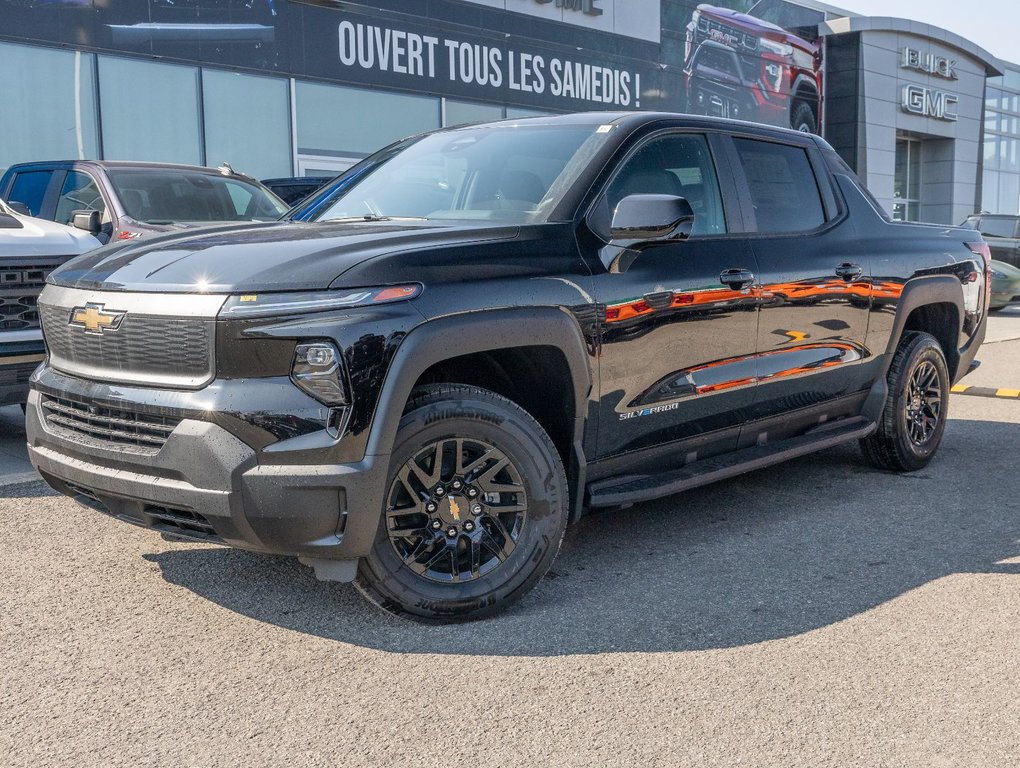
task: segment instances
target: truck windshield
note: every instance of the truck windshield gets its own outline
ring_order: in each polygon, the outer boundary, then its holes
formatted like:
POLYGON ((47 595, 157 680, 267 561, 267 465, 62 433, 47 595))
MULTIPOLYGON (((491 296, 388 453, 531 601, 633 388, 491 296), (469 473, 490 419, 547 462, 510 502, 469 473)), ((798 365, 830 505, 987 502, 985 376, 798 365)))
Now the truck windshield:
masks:
POLYGON ((314 220, 399 218, 495 220, 522 223, 548 221, 557 204, 604 143, 610 131, 594 125, 511 124, 507 123, 444 131, 399 144, 369 159, 340 185, 336 199, 321 208, 314 220))
POLYGON ((245 221, 257 220, 269 221, 278 219, 287 209, 286 205, 264 188, 235 177, 190 171, 137 169, 123 170, 108 170, 110 181, 127 214, 137 221, 154 224, 182 222, 245 221))
POLYGON ((825 12, 807 8, 782 0, 761 0, 748 11, 748 15, 770 22, 809 41, 817 40, 818 36, 818 26, 826 20, 825 12))

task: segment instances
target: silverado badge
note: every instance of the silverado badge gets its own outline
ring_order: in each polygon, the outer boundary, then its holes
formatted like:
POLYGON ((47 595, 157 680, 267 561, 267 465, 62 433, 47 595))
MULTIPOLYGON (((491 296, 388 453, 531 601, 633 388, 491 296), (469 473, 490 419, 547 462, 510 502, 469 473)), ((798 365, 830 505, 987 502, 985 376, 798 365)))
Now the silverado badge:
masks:
POLYGON ((84 329, 85 333, 101 335, 106 331, 116 331, 120 326, 126 314, 126 311, 106 310, 104 304, 89 303, 82 307, 76 307, 71 310, 68 325, 84 329))

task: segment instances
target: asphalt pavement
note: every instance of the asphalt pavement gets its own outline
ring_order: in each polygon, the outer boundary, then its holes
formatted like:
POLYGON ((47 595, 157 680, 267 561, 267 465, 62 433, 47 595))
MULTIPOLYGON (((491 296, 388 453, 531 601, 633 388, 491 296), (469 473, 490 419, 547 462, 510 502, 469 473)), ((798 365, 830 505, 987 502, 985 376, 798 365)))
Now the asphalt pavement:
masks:
MULTIPOLYGON (((806 766, 1016 766, 1020 746, 1020 481, 1012 465, 1020 438, 1020 400, 952 395, 945 443, 928 469, 907 476, 865 467, 855 446, 846 446, 660 501, 587 518, 571 530, 548 578, 514 608, 492 620, 452 627, 427 627, 390 618, 368 605, 350 585, 321 583, 296 562, 206 545, 175 543, 108 518, 21 480, 0 487, 0 762, 6 766, 806 766)), ((1020 387, 1020 340, 1020 310, 995 318, 978 372, 982 387, 1020 387)), ((17 418, 5 410, 0 451, 16 460, 17 418)))

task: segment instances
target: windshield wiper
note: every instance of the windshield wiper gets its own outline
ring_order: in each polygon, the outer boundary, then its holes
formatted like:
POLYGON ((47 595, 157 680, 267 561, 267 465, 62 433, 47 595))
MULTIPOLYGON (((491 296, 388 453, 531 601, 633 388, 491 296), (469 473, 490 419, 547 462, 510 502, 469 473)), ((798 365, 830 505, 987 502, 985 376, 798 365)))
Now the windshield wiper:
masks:
POLYGON ((398 216, 393 216, 370 214, 365 215, 342 217, 318 220, 321 223, 373 222, 394 221, 427 221, 428 219, 424 217, 398 216))

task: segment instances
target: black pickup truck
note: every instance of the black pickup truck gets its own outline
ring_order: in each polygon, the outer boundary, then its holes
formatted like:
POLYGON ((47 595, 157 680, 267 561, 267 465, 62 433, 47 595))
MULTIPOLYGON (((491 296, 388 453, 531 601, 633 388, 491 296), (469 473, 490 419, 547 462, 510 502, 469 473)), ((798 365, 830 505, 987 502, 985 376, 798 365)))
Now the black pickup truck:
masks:
POLYGON ((32 378, 27 435, 32 462, 51 486, 117 518, 175 536, 298 557, 323 579, 352 580, 372 601, 395 614, 435 621, 475 618, 496 611, 532 588, 550 566, 568 524, 586 512, 660 497, 849 441, 860 441, 866 459, 884 470, 915 471, 930 462, 944 434, 949 387, 971 368, 986 327, 989 250, 975 230, 890 222, 835 151, 814 135, 705 117, 603 113, 531 119, 445 130, 404 140, 370 157, 293 212, 291 221, 154 237, 101 248, 53 272, 39 303, 49 357, 32 378))

